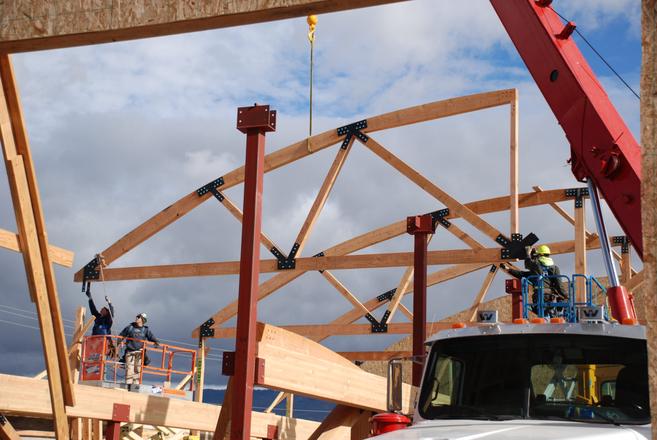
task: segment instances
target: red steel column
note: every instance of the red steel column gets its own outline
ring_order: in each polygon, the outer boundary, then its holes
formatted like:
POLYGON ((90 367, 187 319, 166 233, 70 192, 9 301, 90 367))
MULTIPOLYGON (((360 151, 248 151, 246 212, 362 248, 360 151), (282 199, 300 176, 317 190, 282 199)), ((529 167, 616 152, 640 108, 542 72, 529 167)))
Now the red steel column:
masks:
POLYGON ((265 132, 275 131, 275 111, 270 111, 269 105, 256 105, 249 107, 238 108, 237 128, 247 135, 246 148, 242 235, 236 339, 235 370, 233 381, 231 431, 230 439, 250 440, 251 418, 255 365, 255 332, 257 309, 257 298, 259 278, 260 241, 264 158, 265 132))
MULTIPOLYGON (((407 217, 407 232, 414 236, 414 277, 413 300, 413 356, 421 356, 425 354, 425 349, 424 345, 426 338, 426 300, 428 235, 435 232, 435 227, 431 215, 427 215, 407 217)), ((412 383, 415 387, 420 385, 423 365, 414 361, 412 372, 412 383)))

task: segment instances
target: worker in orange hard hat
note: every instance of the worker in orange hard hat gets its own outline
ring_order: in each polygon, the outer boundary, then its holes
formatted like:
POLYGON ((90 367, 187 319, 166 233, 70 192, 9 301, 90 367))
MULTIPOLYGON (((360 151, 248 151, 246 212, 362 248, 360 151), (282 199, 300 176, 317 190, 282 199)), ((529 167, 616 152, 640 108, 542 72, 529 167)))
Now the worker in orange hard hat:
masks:
MULTIPOLYGON (((550 248, 546 245, 540 245, 534 249, 532 246, 526 248, 525 271, 517 270, 509 267, 503 263, 499 266, 511 275, 520 279, 532 276, 544 276, 544 292, 546 296, 546 302, 566 302, 568 297, 563 288, 559 279, 560 273, 560 269, 554 262, 550 255, 550 248)), ((550 316, 559 316, 564 312, 558 308, 558 310, 546 309, 550 316)), ((531 298, 533 303, 537 303, 536 294, 536 290, 531 298)))

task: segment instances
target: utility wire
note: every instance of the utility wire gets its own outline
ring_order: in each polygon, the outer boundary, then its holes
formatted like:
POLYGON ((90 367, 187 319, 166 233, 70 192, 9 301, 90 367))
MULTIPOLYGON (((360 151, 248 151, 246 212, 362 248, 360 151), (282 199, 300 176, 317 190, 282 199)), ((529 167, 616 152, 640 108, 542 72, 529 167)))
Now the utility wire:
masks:
MULTIPOLYGON (((36 315, 38 314, 35 311, 23 309, 7 305, 1 304, 0 303, 0 307, 6 308, 17 311, 29 314, 36 315)), ((75 324, 75 320, 68 319, 64 318, 62 318, 63 321, 67 321, 75 324)))
MULTIPOLYGON (((601 54, 584 36, 576 27, 575 31, 590 48, 617 77, 630 91, 636 98, 640 100, 640 96, 636 92, 623 78, 610 64, 601 54)), ((551 9, 563 20, 567 22, 570 21, 553 8, 551 9)))
MULTIPOLYGON (((20 318, 34 320, 38 320, 38 318, 24 315, 6 310, 0 309, 0 312, 3 313, 9 314, 20 318)), ((73 327, 73 324, 63 323, 64 326, 69 327, 73 327)))

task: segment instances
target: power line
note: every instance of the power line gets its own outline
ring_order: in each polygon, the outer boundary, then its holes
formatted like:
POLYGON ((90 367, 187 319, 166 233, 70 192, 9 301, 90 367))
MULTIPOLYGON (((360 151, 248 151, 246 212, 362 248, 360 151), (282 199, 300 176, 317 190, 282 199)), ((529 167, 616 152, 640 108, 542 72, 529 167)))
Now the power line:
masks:
MULTIPOLYGON (((39 320, 38 319, 37 317, 28 316, 13 312, 6 310, 0 309, 0 312, 8 314, 25 319, 35 320, 39 320)), ((73 325, 71 324, 65 323, 62 325, 69 327, 73 327, 73 325)))
MULTIPOLYGON (((3 304, 0 304, 0 307, 6 308, 29 314, 36 315, 38 314, 35 311, 23 309, 3 304)), ((70 323, 75 323, 75 320, 68 319, 64 318, 62 318, 63 321, 72 322, 70 323)))
MULTIPOLYGON (((41 330, 39 327, 11 321, 0 319, 0 323, 1 322, 14 325, 37 330, 41 330)), ((65 333, 65 336, 72 336, 71 334, 67 333, 65 333)))
MULTIPOLYGON (((594 47, 584 36, 576 27, 575 31, 590 48, 617 77, 630 91, 636 98, 640 100, 640 96, 636 92, 622 77, 610 64, 602 55, 599 51, 594 48, 594 47)), ((553 8, 552 9, 561 19, 566 21, 566 23, 570 21, 553 8)))

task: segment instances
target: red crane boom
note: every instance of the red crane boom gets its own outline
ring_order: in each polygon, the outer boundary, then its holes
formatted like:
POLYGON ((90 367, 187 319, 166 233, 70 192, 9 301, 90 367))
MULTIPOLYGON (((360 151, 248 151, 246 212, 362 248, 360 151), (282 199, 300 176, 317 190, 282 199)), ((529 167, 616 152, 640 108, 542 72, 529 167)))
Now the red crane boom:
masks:
POLYGON ((571 164, 573 173, 578 180, 591 179, 599 189, 620 225, 641 257, 643 253, 641 215, 641 148, 631 132, 613 105, 571 36, 576 26, 572 22, 564 23, 551 6, 552 0, 491 0, 492 5, 535 81, 563 129, 571 146, 571 164))

